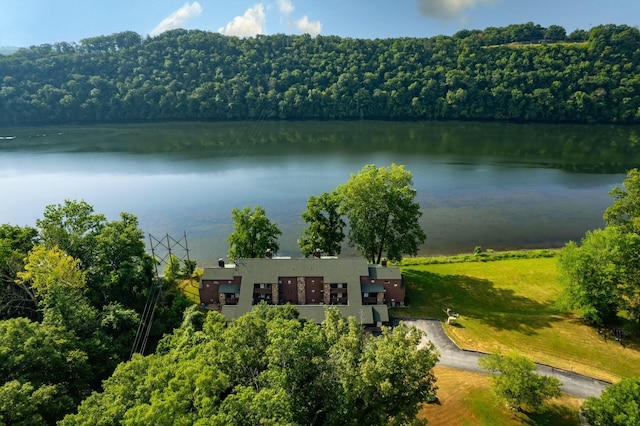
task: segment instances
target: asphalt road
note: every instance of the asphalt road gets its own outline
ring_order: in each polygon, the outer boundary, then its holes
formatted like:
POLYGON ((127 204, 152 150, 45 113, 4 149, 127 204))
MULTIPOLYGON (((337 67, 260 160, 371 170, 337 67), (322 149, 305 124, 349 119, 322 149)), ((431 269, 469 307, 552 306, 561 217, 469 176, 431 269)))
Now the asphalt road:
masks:
MULTIPOLYGON (((457 369, 487 374, 478 364, 478 359, 487 354, 479 352, 462 350, 447 336, 440 320, 430 319, 402 319, 408 325, 412 325, 421 330, 426 332, 427 336, 423 338, 422 346, 430 341, 437 347, 440 354, 439 365, 457 369)), ((537 370, 539 374, 557 377, 562 383, 562 392, 581 398, 586 398, 592 396, 599 397, 603 391, 610 383, 583 375, 545 365, 537 364, 537 370)), ((398 323, 400 319, 393 319, 393 326, 398 323)))

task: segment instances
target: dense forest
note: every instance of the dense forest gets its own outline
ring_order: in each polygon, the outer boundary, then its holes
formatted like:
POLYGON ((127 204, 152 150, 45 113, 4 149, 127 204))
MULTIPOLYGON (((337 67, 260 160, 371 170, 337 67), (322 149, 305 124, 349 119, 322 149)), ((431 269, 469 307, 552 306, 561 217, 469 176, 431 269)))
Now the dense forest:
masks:
POLYGON ((77 405, 93 391, 101 388, 102 381, 110 376, 118 364, 138 352, 153 352, 161 337, 181 324, 184 309, 192 304, 171 281, 154 279, 154 260, 146 251, 144 236, 134 215, 123 212, 118 220, 108 221, 105 216, 94 212, 93 207, 85 202, 67 201, 63 204, 47 206, 36 228, 0 224, 0 425, 31 425, 52 424, 76 409, 77 405), (150 306, 156 306, 149 318, 150 306), (137 344, 142 336, 145 344, 137 344))
POLYGON ((0 55, 0 125, 113 122, 158 120, 331 119, 447 120, 452 119, 595 123, 640 123, 640 30, 624 25, 603 25, 570 33, 555 25, 546 28, 530 23, 505 27, 461 31, 450 37, 378 39, 356 39, 333 36, 293 36, 280 34, 242 39, 204 31, 173 30, 152 38, 129 32, 83 39, 78 43, 61 42, 22 49, 10 55, 0 55))

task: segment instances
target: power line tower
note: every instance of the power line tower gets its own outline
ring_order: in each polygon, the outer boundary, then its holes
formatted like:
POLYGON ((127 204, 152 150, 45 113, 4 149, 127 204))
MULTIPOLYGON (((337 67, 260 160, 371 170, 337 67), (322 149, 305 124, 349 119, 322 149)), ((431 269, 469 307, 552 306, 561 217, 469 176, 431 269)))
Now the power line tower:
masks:
POLYGON ((149 233, 149 245, 155 266, 155 273, 150 287, 148 296, 130 354, 131 359, 135 353, 144 354, 152 327, 153 319, 157 305, 161 297, 164 278, 161 273, 171 260, 172 256, 176 256, 179 260, 191 265, 187 240, 186 231, 180 239, 176 239, 167 234, 160 239, 149 233))

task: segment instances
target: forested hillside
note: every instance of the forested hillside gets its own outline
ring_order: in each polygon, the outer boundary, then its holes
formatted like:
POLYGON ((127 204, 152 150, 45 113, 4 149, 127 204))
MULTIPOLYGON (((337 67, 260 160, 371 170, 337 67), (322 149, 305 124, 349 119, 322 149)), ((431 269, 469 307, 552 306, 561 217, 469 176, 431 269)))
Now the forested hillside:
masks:
POLYGON ((607 25, 569 34, 560 26, 543 27, 530 23, 499 28, 459 32, 451 37, 384 39, 367 40, 326 36, 322 37, 275 35, 241 39, 210 32, 175 30, 147 39, 131 31, 73 42, 36 46, 0 57, 0 125, 157 120, 331 119, 445 120, 454 119, 571 122, 640 123, 640 30, 626 26, 607 25))

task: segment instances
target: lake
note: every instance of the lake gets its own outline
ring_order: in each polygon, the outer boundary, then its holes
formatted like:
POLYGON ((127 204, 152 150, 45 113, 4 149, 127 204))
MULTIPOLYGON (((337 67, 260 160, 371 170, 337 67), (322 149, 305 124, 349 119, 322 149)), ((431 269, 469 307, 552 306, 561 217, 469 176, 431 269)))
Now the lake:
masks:
MULTIPOLYGON (((146 235, 181 237, 186 233, 191 257, 206 265, 227 254, 226 237, 232 231, 231 208, 261 205, 282 230, 280 255, 300 256, 296 241, 306 227, 301 218, 309 196, 334 189, 367 164, 402 164, 412 173, 423 215, 421 223, 428 237, 420 253, 426 255, 472 252, 476 245, 496 250, 563 246, 568 240, 579 240, 587 230, 603 226, 602 213, 612 203, 608 191, 622 183, 627 170, 640 164, 640 127, 449 122, 248 122, 212 123, 193 122, 0 128, 0 136, 13 138, 0 140, 0 223, 33 226, 48 204, 60 204, 66 199, 85 200, 110 219, 117 219, 121 210, 136 214, 146 235)), ((344 255, 355 255, 345 247, 344 255)))

